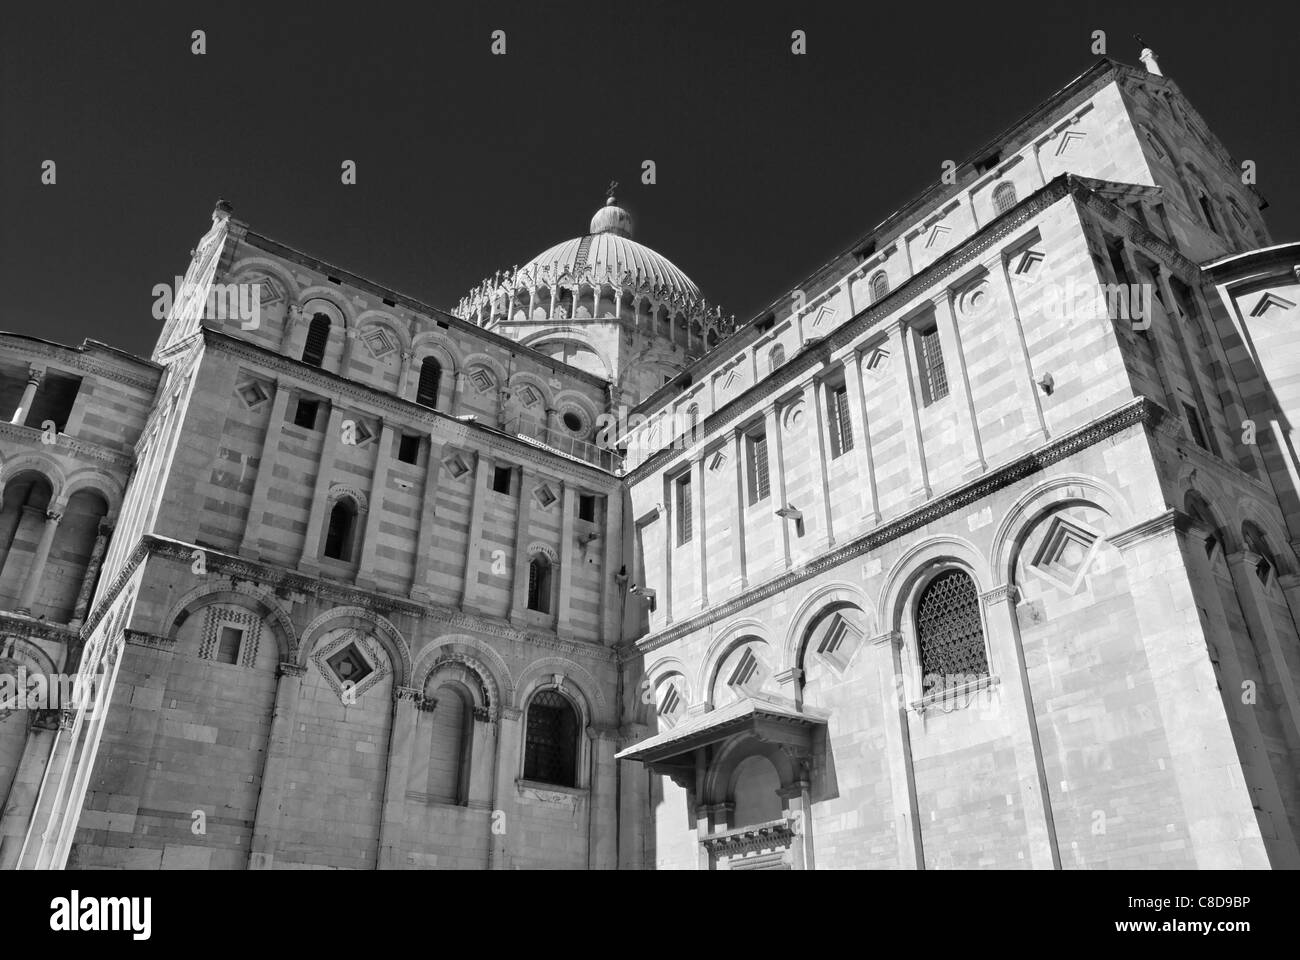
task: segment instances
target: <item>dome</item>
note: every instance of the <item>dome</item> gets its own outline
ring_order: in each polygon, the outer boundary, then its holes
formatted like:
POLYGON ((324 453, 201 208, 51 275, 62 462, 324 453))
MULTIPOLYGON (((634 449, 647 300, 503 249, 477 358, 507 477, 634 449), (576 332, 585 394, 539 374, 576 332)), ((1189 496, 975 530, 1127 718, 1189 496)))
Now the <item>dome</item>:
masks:
POLYGON ((632 218, 626 210, 617 205, 611 196, 605 205, 592 217, 589 234, 556 244, 536 256, 519 270, 521 275, 552 280, 564 277, 566 273, 573 278, 581 277, 584 282, 605 283, 617 286, 635 286, 648 285, 662 289, 669 297, 690 300, 702 299, 698 287, 674 264, 665 257, 632 239, 632 218), (590 276, 583 275, 590 265, 590 276))

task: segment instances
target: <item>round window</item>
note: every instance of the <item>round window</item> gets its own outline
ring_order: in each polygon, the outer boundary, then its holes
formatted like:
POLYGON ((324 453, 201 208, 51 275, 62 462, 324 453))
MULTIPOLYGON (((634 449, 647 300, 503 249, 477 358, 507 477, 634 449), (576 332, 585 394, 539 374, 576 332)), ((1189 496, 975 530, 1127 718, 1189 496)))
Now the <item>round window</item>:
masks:
POLYGON ((562 419, 566 428, 572 432, 576 433, 582 431, 582 418, 575 412, 570 410, 564 413, 562 419))

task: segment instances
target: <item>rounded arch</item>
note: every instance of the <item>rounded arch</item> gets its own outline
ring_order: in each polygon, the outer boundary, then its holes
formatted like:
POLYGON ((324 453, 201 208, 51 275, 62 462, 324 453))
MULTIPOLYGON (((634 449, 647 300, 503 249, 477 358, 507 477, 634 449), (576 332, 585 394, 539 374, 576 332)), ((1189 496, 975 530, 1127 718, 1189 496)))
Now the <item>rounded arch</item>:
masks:
POLYGON ((414 686, 426 699, 440 687, 452 682, 465 691, 474 709, 493 721, 499 718, 500 710, 499 692, 490 678, 490 674, 477 659, 464 654, 448 652, 432 662, 425 674, 414 686))
POLYGON ((531 558, 534 554, 540 554, 546 557, 551 564, 558 566, 560 561, 559 554, 553 546, 540 542, 531 542, 526 549, 526 555, 531 558))
POLYGON ((37 644, 23 637, 15 635, 0 636, 0 661, 9 660, 27 667, 29 674, 38 673, 48 676, 57 672, 56 662, 53 656, 37 644))
POLYGON ((297 664, 305 667, 315 644, 324 633, 344 627, 353 627, 372 635, 388 653, 394 672, 393 687, 407 686, 412 666, 409 648, 402 634, 392 623, 382 616, 358 605, 333 608, 321 614, 303 630, 297 656, 297 664))
POLYGON ((236 282, 244 280, 257 282, 261 275, 277 285, 287 302, 292 303, 296 302, 300 303, 298 285, 290 272, 283 265, 271 258, 260 256, 248 256, 235 261, 231 266, 227 274, 236 282))
POLYGON ((411 339, 408 327, 388 311, 371 308, 363 311, 356 316, 355 324, 359 335, 369 326, 381 327, 393 334, 400 349, 405 352, 411 348, 411 339))
POLYGON ((317 284, 301 289, 298 299, 302 318, 309 322, 316 313, 323 313, 330 318, 332 324, 337 325, 340 330, 349 330, 354 328, 354 315, 353 308, 344 297, 340 296, 337 289, 317 284))
POLYGON ((81 491, 87 491, 99 495, 107 506, 106 519, 113 521, 118 515, 122 506, 123 496, 122 486, 118 480, 105 472, 92 467, 74 472, 68 479, 63 493, 66 499, 81 491))
POLYGON ((477 352, 465 356, 462 361, 463 370, 467 373, 476 366, 484 366, 491 372, 495 381, 496 388, 500 390, 506 381, 507 371, 505 366, 493 356, 482 352, 477 352))
POLYGON ((456 374, 461 366, 459 356, 453 345, 449 343, 440 335, 426 331, 414 337, 409 348, 412 354, 411 369, 418 370, 420 363, 429 356, 434 357, 442 367, 444 377, 456 374))
POLYGON ((459 651, 452 651, 475 663, 497 706, 513 704, 516 685, 506 661, 492 646, 468 634, 450 634, 435 639, 422 649, 415 661, 412 675, 414 679, 413 686, 421 688, 434 666, 444 656, 438 652, 447 647, 463 647, 474 650, 478 657, 459 651), (486 666, 483 661, 491 662, 491 667, 486 666))
POLYGON ((357 509, 358 514, 365 514, 368 510, 368 499, 365 493, 353 485, 338 483, 330 485, 327 492, 326 503, 327 508, 338 501, 346 499, 351 500, 357 509))
POLYGON ((63 503, 67 481, 65 473, 53 458, 43 453, 21 453, 9 459, 0 469, 0 493, 14 479, 25 473, 31 472, 39 476, 47 482, 51 489, 49 501, 51 505, 63 503))
POLYGON ((871 303, 875 303, 888 294, 890 288, 888 274, 883 268, 875 271, 870 277, 868 281, 868 289, 871 303))
POLYGON ((521 672, 518 683, 515 707, 524 711, 531 698, 538 689, 549 687, 556 688, 554 678, 557 673, 563 677, 558 689, 577 702, 584 728, 596 722, 598 713, 603 719, 607 702, 599 684, 585 668, 573 661, 562 657, 546 657, 534 661, 521 672))
POLYGON ((877 609, 878 630, 898 630, 911 593, 919 580, 927 577, 930 572, 946 564, 966 567, 971 574, 978 592, 985 592, 994 585, 992 571, 982 554, 970 541, 954 536, 935 536, 922 541, 905 552, 894 564, 882 587, 877 609))
POLYGON ((213 604, 226 603, 252 609, 261 614, 276 639, 280 662, 295 663, 298 651, 298 637, 292 621, 281 606, 274 594, 247 581, 221 577, 211 582, 195 587, 176 600, 168 607, 160 624, 162 633, 172 635, 182 614, 191 615, 213 604))
POLYGON ((1239 548, 1248 544, 1246 535, 1247 524, 1254 526, 1269 552, 1269 558, 1275 565, 1279 574, 1284 575, 1296 572, 1295 558, 1290 549, 1284 526, 1271 512, 1256 500, 1250 497, 1243 497, 1238 501, 1236 513, 1241 522, 1239 529, 1239 548))
POLYGON ((551 389, 544 379, 539 375, 526 371, 516 371, 511 376, 508 389, 512 392, 512 399, 520 405, 525 406, 518 398, 519 390, 526 385, 534 389, 539 395, 538 401, 529 406, 539 411, 543 411, 552 407, 551 389))
POLYGON ((792 759, 778 744, 761 742, 751 737, 732 738, 721 746, 705 776, 704 793, 710 803, 723 803, 728 801, 734 788, 737 768, 751 757, 760 756, 768 760, 773 766, 782 785, 792 784, 799 776, 792 759))
POLYGON ((1041 481, 1022 494, 1008 510, 994 533, 990 555, 990 572, 994 586, 1012 582, 1017 554, 1020 546, 1039 518, 1048 511, 1079 502, 1091 504, 1109 515, 1123 528, 1130 526, 1132 521, 1128 503, 1116 489, 1096 478, 1079 474, 1070 474, 1041 481))
POLYGON ((856 608, 862 615, 868 638, 877 632, 871 613, 871 603, 863 590, 846 581, 838 581, 821 586, 806 597, 795 611, 785 636, 782 652, 781 667, 785 669, 800 667, 803 656, 803 650, 815 626, 829 613, 851 607, 856 608))
POLYGON ((728 658, 737 648, 756 640, 769 649, 774 657, 780 655, 777 646, 772 642, 768 625, 759 619, 747 618, 729 623, 709 646, 696 677, 694 688, 697 698, 703 700, 711 710, 715 705, 715 684, 719 671, 728 658))

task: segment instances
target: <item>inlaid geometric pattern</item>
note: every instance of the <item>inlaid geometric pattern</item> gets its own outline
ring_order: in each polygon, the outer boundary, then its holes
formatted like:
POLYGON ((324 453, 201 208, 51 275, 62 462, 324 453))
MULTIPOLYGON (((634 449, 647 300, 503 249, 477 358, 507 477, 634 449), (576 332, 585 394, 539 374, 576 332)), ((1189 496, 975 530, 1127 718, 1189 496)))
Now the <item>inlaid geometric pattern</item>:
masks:
POLYGON ((1096 534, 1060 516, 1054 518, 1030 566, 1032 572, 1049 580, 1068 591, 1075 592, 1087 571, 1099 538, 1096 534))
POLYGON ((210 605, 207 609, 199 650, 199 659, 215 660, 222 628, 231 627, 241 630, 244 635, 241 645, 240 666, 252 667, 256 660, 262 625, 261 619, 255 613, 210 605))
POLYGON ((391 673, 387 658, 377 649, 373 640, 356 630, 347 630, 321 647, 312 656, 312 660, 331 689, 346 704, 353 702, 369 689, 391 673), (345 699, 345 689, 351 692, 345 699))
POLYGON ((951 231, 951 227, 944 224, 936 224, 929 232, 925 245, 926 248, 931 248, 944 242, 951 231))
POLYGON ((470 469, 468 465, 460 454, 454 454, 443 462, 448 471, 455 479, 459 479, 469 472, 470 469))
POLYGON ((471 370, 468 376, 469 382, 480 392, 485 392, 491 389, 495 384, 495 380, 491 372, 485 368, 480 366, 471 370))
POLYGON ((397 344, 389 331, 382 327, 372 326, 361 332, 361 340, 374 358, 379 359, 391 354, 397 348, 397 344))
POLYGON ((253 408, 265 401, 269 397, 266 389, 260 382, 253 380, 240 385, 236 389, 241 399, 248 408, 253 408))

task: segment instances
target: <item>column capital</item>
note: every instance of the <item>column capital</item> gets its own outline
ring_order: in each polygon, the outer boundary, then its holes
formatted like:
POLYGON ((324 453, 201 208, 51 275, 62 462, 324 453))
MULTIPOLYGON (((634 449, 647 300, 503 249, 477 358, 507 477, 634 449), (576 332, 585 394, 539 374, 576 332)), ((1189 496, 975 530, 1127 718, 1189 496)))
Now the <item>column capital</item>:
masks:
POLYGON ((1176 529, 1181 511, 1170 509, 1162 513, 1134 525, 1107 538, 1111 544, 1122 551, 1145 541, 1157 538, 1176 529))
POLYGON ((46 367, 34 364, 28 364, 27 382, 38 385, 46 372, 46 367))
POLYGON ((1019 588, 1013 583, 1008 583, 996 587, 982 594, 981 597, 987 607, 999 603, 1006 602, 1013 606, 1019 601, 1020 595, 1019 588))
POLYGON ((407 686, 394 686, 392 695, 395 706, 403 704, 409 704, 416 707, 422 699, 421 692, 418 688, 407 686))
POLYGON ((291 662, 279 662, 277 674, 281 677, 293 677, 300 678, 304 676, 307 668, 303 665, 291 662))

